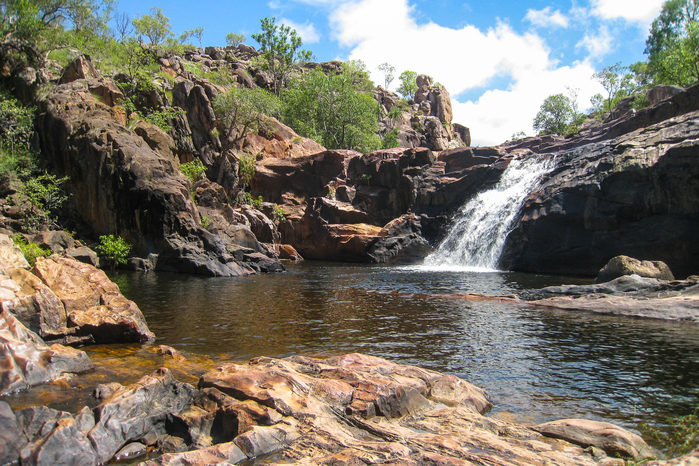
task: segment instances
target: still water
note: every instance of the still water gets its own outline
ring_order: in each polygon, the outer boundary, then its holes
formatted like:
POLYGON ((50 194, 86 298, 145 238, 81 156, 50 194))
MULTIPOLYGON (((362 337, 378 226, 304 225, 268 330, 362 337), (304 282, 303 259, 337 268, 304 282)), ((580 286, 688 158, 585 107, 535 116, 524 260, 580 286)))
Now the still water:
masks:
POLYGON ((234 278, 209 278, 165 273, 113 275, 124 294, 140 306, 159 344, 170 345, 182 351, 211 357, 215 360, 240 360, 261 355, 282 357, 297 354, 323 356, 360 352, 457 375, 489 391, 495 404, 493 415, 514 418, 523 422, 539 422, 568 417, 608 420, 637 430, 642 422, 660 424, 665 417, 690 414, 699 403, 699 326, 563 311, 541 310, 491 302, 467 301, 455 293, 513 294, 528 295, 533 288, 577 282, 569 278, 497 272, 482 273, 379 266, 345 265, 306 262, 290 266, 287 274, 234 278))

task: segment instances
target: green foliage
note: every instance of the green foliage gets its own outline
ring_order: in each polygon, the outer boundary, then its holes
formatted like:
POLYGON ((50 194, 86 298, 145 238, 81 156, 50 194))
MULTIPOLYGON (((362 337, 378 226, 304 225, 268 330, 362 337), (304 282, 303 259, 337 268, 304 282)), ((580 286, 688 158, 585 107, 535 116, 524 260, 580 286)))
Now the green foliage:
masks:
POLYGON ((304 50, 299 50, 303 43, 301 37, 290 27, 276 24, 276 17, 261 19, 261 25, 262 33, 253 34, 252 38, 259 43, 265 62, 266 69, 272 74, 274 85, 274 91, 278 97, 286 85, 289 77, 294 68, 300 63, 310 61, 312 57, 312 52, 304 50))
POLYGON ((180 164, 180 172, 188 178, 193 182, 195 182, 203 177, 206 173, 206 169, 198 158, 191 161, 180 164))
POLYGON ((541 135, 548 134, 553 134, 568 135, 577 131, 578 126, 585 117, 584 115, 575 112, 574 100, 562 94, 550 95, 545 99, 533 121, 533 129, 541 135))
POLYGON ((699 23, 695 20, 686 24, 682 33, 667 42, 664 49, 651 56, 649 60, 649 65, 654 75, 656 82, 684 86, 690 86, 699 82, 699 23))
POLYGON ((25 213, 25 228, 29 231, 36 231, 43 225, 49 225, 53 224, 53 212, 62 206, 62 205, 68 197, 64 192, 61 187, 64 182, 68 180, 68 177, 58 178, 54 175, 44 174, 27 179, 20 188, 19 192, 25 196, 31 207, 25 213))
POLYGON ((207 216, 203 216, 202 215, 201 220, 202 227, 206 229, 207 228, 210 226, 211 222, 210 218, 207 216))
POLYGON ((409 99, 413 99, 418 89, 416 79, 417 81, 417 73, 413 71, 405 71, 399 76, 400 84, 396 91, 401 94, 404 98, 409 99))
POLYGON ((390 131, 386 132, 382 139, 382 148, 387 149, 393 148, 400 147, 400 142, 397 137, 400 132, 398 128, 395 128, 390 131))
POLYGON ((329 149, 351 149, 368 152, 381 147, 381 141, 377 135, 379 106, 370 93, 363 91, 367 85, 368 77, 361 78, 361 70, 356 69, 328 75, 316 69, 291 84, 283 94, 284 108, 284 122, 293 128, 299 134, 305 137, 314 139, 329 149))
POLYGON ((336 189, 332 187, 329 187, 327 196, 326 197, 331 200, 337 199, 336 198, 336 189))
POLYGON ((628 72, 628 68, 621 65, 621 62, 605 68, 602 70, 593 74, 593 79, 598 80, 608 94, 607 101, 607 111, 611 112, 614 107, 613 105, 623 91, 625 97, 629 93, 632 77, 628 72))
POLYGON ((26 65, 35 66, 42 66, 47 55, 51 51, 70 46, 96 38, 105 38, 108 34, 107 24, 114 6, 114 0, 4 0, 0 5, 0 59, 14 67, 20 68, 26 65))
POLYGON ((225 130, 225 137, 234 144, 243 139, 249 131, 258 132, 267 130, 267 116, 275 116, 280 112, 281 103, 274 95, 260 88, 249 89, 245 88, 231 87, 228 91, 218 94, 212 104, 218 120, 225 130))
POLYGON ((228 45, 235 47, 245 42, 246 38, 247 37, 243 34, 237 33, 228 33, 226 36, 226 41, 228 45))
POLYGON ((25 107, 5 92, 0 92, 0 147, 7 149, 11 152, 18 150, 27 150, 33 133, 33 121, 34 109, 25 107))
POLYGON ((518 131, 511 136, 510 140, 513 141, 517 141, 527 137, 525 132, 523 131, 518 131))
POLYGON ((262 211, 263 205, 263 201, 264 203, 262 196, 258 196, 258 198, 257 199, 250 197, 250 205, 251 205, 257 210, 262 211))
POLYGON ((383 63, 377 67, 384 75, 384 80, 385 78, 384 84, 385 84, 384 88, 387 89, 394 78, 395 67, 394 67, 388 63, 383 63))
POLYGON ((254 176, 256 171, 255 164, 255 158, 252 154, 244 153, 238 157, 238 169, 239 185, 241 189, 245 190, 249 186, 251 181, 254 176))
POLYGON ((33 267, 38 257, 47 257, 51 255, 51 250, 41 248, 38 244, 32 242, 28 243, 24 237, 20 235, 15 235, 13 239, 14 243, 19 246, 23 254, 29 265, 33 267))
POLYGON ((699 407, 697 407, 694 413, 689 415, 667 419, 668 427, 662 429, 645 425, 643 426, 658 443, 668 458, 675 458, 686 454, 699 447, 699 407))
POLYGON ((151 15, 145 15, 139 18, 135 18, 132 22, 140 43, 144 42, 143 38, 146 37, 151 45, 157 46, 165 42, 167 38, 173 37, 169 20, 162 12, 162 8, 154 7, 151 10, 151 15))
POLYGON ((164 107, 158 110, 154 110, 144 116, 143 119, 148 122, 156 125, 166 132, 171 131, 170 121, 178 116, 178 115, 185 114, 184 110, 174 107, 164 107))
POLYGON ((202 27, 197 27, 197 28, 185 30, 183 34, 179 37, 180 42, 185 42, 188 38, 192 37, 196 38, 198 42, 200 47, 203 47, 202 43, 204 28, 202 27))
POLYGON ((114 270, 118 265, 126 263, 132 246, 121 237, 116 237, 113 235, 109 235, 105 236, 100 236, 100 243, 96 248, 98 253, 109 261, 111 269, 114 270))
POLYGON ((275 222, 277 223, 286 221, 286 217, 285 217, 283 208, 279 205, 275 204, 272 209, 272 215, 275 222))

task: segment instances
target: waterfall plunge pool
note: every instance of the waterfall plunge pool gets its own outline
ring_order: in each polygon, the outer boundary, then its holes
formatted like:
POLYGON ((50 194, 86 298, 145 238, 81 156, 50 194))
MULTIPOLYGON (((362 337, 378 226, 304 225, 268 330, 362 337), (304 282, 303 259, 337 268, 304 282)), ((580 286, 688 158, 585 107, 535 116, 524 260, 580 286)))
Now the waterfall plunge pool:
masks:
POLYGON ((448 294, 471 293, 527 295, 530 290, 551 285, 590 282, 581 279, 499 272, 438 271, 419 267, 397 267, 308 262, 290 265, 287 273, 239 278, 208 278, 181 274, 120 272, 110 275, 125 295, 139 305, 157 339, 153 345, 117 345, 85 347, 98 370, 78 377, 71 387, 47 385, 5 399, 16 407, 39 403, 70 411, 97 403, 88 395, 98 383, 113 382, 130 383, 163 365, 164 358, 153 354, 159 345, 170 345, 188 357, 186 362, 171 361, 166 363, 181 380, 194 383, 203 371, 223 361, 242 361, 257 356, 283 357, 298 354, 323 357, 353 352, 361 352, 456 375, 488 390, 495 405, 491 415, 532 423, 571 417, 605 420, 640 431, 640 423, 663 424, 665 417, 691 414, 699 402, 699 327, 694 325, 560 311, 523 308, 495 302, 469 301, 448 294))

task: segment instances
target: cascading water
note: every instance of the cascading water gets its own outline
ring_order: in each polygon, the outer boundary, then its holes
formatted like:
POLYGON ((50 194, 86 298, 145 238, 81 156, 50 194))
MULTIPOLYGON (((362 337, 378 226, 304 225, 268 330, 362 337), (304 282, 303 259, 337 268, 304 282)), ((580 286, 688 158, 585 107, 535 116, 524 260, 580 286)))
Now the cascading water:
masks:
POLYGON ((512 160, 502 175, 498 184, 492 189, 480 193, 464 205, 456 215, 449 233, 437 250, 425 259, 424 266, 444 269, 454 268, 472 270, 496 270, 507 236, 514 226, 518 214, 527 196, 556 165, 552 157, 528 157, 523 159, 512 160))

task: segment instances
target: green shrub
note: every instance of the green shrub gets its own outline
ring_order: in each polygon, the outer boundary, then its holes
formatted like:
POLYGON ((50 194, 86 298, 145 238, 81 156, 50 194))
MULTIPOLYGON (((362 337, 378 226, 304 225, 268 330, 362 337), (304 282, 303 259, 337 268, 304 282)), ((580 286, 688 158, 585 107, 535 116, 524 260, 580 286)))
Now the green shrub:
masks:
POLYGON ((256 171, 255 164, 255 158, 252 154, 248 153, 243 153, 239 158, 238 162, 238 166, 239 186, 243 189, 249 186, 250 182, 254 176, 256 171))
POLYGON ((41 248, 38 244, 34 243, 28 243, 24 237, 20 235, 16 235, 13 240, 15 244, 19 246, 23 254, 29 265, 33 267, 35 263, 37 257, 47 257, 51 255, 51 250, 41 248))
POLYGON ((199 159, 194 159, 193 161, 184 163, 180 165, 180 172, 188 178, 193 182, 195 182, 203 177, 206 173, 206 169, 202 163, 199 159))
POLYGON ((113 235, 109 235, 105 236, 100 236, 100 244, 96 248, 98 253, 109 261, 111 269, 114 270, 118 264, 125 264, 132 246, 120 237, 117 238, 113 235))
POLYGON ((52 213, 62 206, 62 205, 68 197, 64 192, 61 187, 64 182, 68 180, 68 177, 58 178, 54 175, 45 173, 35 177, 31 177, 24 182, 19 192, 25 196, 31 207, 25 213, 25 228, 29 231, 36 231, 43 225, 51 225, 54 221, 52 213))
POLYGON ((646 425, 643 426, 659 444, 664 454, 669 458, 673 458, 685 455, 690 452, 699 447, 699 405, 693 414, 668 419, 668 427, 664 429, 653 427, 646 425))
POLYGON ((264 203, 262 196, 258 196, 258 198, 256 199, 252 198, 251 205, 257 210, 262 211, 263 205, 263 201, 264 203))
POLYGON ((280 222, 286 221, 286 217, 285 217, 283 208, 276 204, 273 207, 272 212, 273 218, 277 223, 280 222))
POLYGON ((201 220, 202 227, 206 229, 207 228, 210 226, 211 222, 210 218, 207 216, 203 216, 202 215, 201 220))

